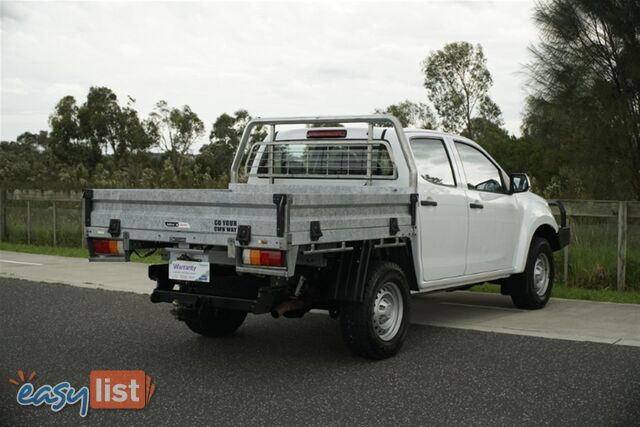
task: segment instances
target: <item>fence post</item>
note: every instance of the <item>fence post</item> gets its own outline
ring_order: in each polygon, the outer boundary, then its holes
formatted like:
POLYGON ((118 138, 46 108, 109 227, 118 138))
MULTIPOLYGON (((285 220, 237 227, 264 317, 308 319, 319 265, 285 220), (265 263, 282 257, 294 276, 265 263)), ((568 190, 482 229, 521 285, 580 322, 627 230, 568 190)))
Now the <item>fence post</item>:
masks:
POLYGON ((564 286, 568 286, 569 263, 569 246, 565 246, 563 250, 563 276, 564 286))
POLYGON ((27 206, 27 215, 26 219, 27 229, 27 244, 31 245, 31 211, 30 200, 26 200, 27 206))
POLYGON ((8 192, 4 189, 0 189, 0 242, 4 241, 6 237, 6 202, 7 198, 6 193, 8 192))
POLYGON ((620 201, 618 209, 618 231, 617 254, 617 291, 624 291, 626 286, 626 263, 627 241, 627 202, 620 201))
POLYGON ((56 247, 57 245, 57 220, 56 203, 54 199, 52 202, 52 210, 53 240, 53 246, 56 247))
POLYGON ((85 206, 86 200, 85 202, 84 196, 81 200, 81 210, 80 214, 81 222, 81 247, 84 248, 86 247, 85 230, 85 222, 84 218, 85 206))

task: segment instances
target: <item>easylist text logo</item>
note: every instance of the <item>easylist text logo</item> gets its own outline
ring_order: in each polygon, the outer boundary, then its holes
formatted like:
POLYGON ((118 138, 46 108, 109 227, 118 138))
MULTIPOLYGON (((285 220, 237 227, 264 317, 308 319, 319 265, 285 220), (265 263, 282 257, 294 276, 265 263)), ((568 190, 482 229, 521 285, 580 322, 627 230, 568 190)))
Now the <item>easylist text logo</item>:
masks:
POLYGON ((89 407, 93 409, 143 409, 148 405, 154 393, 156 387, 151 377, 141 370, 95 370, 90 372, 90 387, 84 386, 75 389, 67 380, 54 385, 44 384, 36 387, 37 372, 33 372, 27 377, 21 369, 18 373, 18 379, 9 379, 10 383, 19 386, 16 396, 17 403, 23 406, 36 406, 47 405, 54 412, 59 412, 68 405, 79 404, 79 416, 86 417, 89 407))

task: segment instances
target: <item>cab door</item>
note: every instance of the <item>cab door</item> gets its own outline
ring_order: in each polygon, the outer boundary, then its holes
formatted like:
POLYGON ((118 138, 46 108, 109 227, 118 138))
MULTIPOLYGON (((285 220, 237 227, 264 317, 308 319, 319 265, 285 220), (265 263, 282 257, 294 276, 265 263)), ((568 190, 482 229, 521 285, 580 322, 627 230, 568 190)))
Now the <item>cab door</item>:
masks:
POLYGON ((468 238, 467 255, 465 275, 469 275, 500 270, 507 270, 512 268, 516 239, 519 229, 519 212, 515 198, 507 190, 507 186, 502 171, 487 154, 474 145, 465 142, 455 141, 455 146, 462 165, 466 187, 469 214, 468 221, 468 238))
POLYGON ((419 200, 417 208, 422 272, 422 281, 434 281, 463 275, 465 270, 468 219, 467 198, 465 191, 455 174, 451 154, 444 139, 432 137, 415 137, 410 140, 418 174, 418 188, 419 200))

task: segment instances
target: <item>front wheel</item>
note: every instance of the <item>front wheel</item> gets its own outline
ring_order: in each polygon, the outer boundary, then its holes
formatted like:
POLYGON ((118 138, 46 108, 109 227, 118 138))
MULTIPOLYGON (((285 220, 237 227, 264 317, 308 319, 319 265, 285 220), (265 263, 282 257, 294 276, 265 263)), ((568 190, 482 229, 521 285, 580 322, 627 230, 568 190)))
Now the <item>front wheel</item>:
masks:
POLYGON ((384 359, 394 355, 398 352, 402 345, 408 329, 410 317, 410 294, 405 275, 397 264, 389 262, 379 262, 372 265, 369 276, 365 284, 364 297, 362 303, 342 302, 340 309, 340 319, 343 335, 348 347, 356 354, 370 359, 384 359))
POLYGON ((523 273, 513 276, 510 281, 510 292, 513 303, 519 308, 528 309, 539 309, 544 307, 547 303, 551 295, 554 281, 554 269, 553 254, 550 246, 546 239, 534 237, 530 246, 526 267, 523 273))
POLYGON ((230 335, 236 331, 242 324, 247 316, 247 312, 212 307, 206 304, 202 304, 196 312, 194 317, 186 320, 185 321, 190 330, 198 334, 209 337, 218 337, 230 335))

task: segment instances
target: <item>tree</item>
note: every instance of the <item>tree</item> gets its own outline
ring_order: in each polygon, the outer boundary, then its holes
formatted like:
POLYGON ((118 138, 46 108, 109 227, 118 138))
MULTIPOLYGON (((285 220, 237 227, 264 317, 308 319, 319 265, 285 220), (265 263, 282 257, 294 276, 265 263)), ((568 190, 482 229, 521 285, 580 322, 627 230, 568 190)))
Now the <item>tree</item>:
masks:
POLYGON ((429 106, 424 103, 416 103, 406 100, 397 104, 393 104, 384 109, 376 109, 375 113, 391 114, 399 120, 403 127, 412 127, 430 129, 435 129, 437 126, 435 115, 429 106))
POLYGON ((37 188, 43 182, 49 182, 51 173, 57 170, 57 168, 50 168, 42 148, 46 143, 47 133, 44 131, 37 134, 33 134, 26 132, 20 135, 15 142, 10 142, 4 141, 0 142, 0 188, 37 188))
POLYGON ((640 198, 640 2, 631 0, 622 0, 602 2, 593 0, 552 0, 535 6, 534 20, 540 30, 540 42, 531 48, 533 60, 528 66, 530 94, 524 120, 524 134, 553 153, 559 171, 561 166, 571 178, 555 182, 573 182, 572 187, 558 186, 561 195, 571 197, 582 191, 587 197, 606 198, 640 198))
MULTIPOLYGON (((212 129, 209 135, 209 141, 212 143, 224 144, 233 147, 237 147, 241 137, 240 129, 236 126, 237 118, 226 113, 222 113, 215 121, 212 126, 212 129)), ((240 121, 244 122, 244 114, 247 111, 240 110, 241 116, 240 121)))
POLYGON ((18 136, 16 140, 19 143, 34 149, 40 152, 42 152, 49 148, 50 140, 48 131, 42 130, 36 134, 29 132, 25 132, 18 136))
POLYGON ((80 136, 81 132, 78 115, 78 107, 74 96, 64 96, 56 105, 53 112, 49 118, 50 131, 51 140, 49 146, 52 155, 55 160, 64 164, 70 164, 78 159, 74 154, 78 145, 80 144, 80 136))
POLYGON ((474 46, 467 42, 455 42, 445 45, 443 49, 432 53, 422 62, 422 69, 425 75, 424 85, 427 91, 429 99, 434 105, 439 116, 443 128, 448 131, 459 132, 464 131, 469 137, 474 138, 473 119, 480 116, 501 126, 501 114, 498 107, 489 96, 488 92, 492 84, 492 78, 486 66, 486 61, 482 48, 479 44, 474 46))
POLYGON ((135 100, 130 97, 127 106, 121 107, 115 94, 111 89, 104 87, 91 87, 87 96, 87 100, 78 110, 78 117, 81 134, 91 148, 93 152, 102 152, 106 153, 110 151, 116 164, 129 155, 133 151, 141 151, 150 147, 154 141, 148 131, 140 120, 135 109, 135 100))
MULTIPOLYGON (((221 114, 214 122, 209 137, 210 143, 203 146, 198 157, 197 162, 202 166, 203 170, 208 170, 211 175, 214 179, 218 179, 228 173, 236 150, 246 127, 252 118, 248 111, 241 109, 230 115, 226 113, 221 114)), ((254 131, 250 139, 250 143, 254 143, 265 139, 267 135, 266 131, 262 126, 258 126, 254 131)))
POLYGON ((110 146, 116 158, 121 150, 119 146, 118 135, 120 108, 117 101, 117 97, 110 88, 103 87, 91 87, 88 94, 85 102, 78 110, 78 117, 82 137, 86 139, 93 151, 106 152, 110 146))
POLYGON ((150 115, 147 125, 151 136, 168 155, 175 173, 179 177, 181 174, 185 157, 196 140, 204 134, 204 125, 196 113, 191 110, 189 106, 186 105, 181 108, 170 108, 166 102, 162 100, 156 104, 154 111, 150 115))
MULTIPOLYGON (((211 143, 224 143, 235 149, 238 145, 246 127, 252 118, 247 110, 241 109, 231 115, 224 113, 217 118, 213 124, 209 139, 211 143)), ((266 137, 266 130, 261 126, 257 126, 249 141, 254 142, 262 140, 266 137)))
POLYGON ((133 153, 144 152, 156 143, 154 142, 151 126, 149 121, 141 121, 135 107, 135 100, 129 96, 129 101, 126 107, 122 108, 120 113, 119 120, 118 134, 120 145, 117 151, 122 154, 126 152, 133 153))

